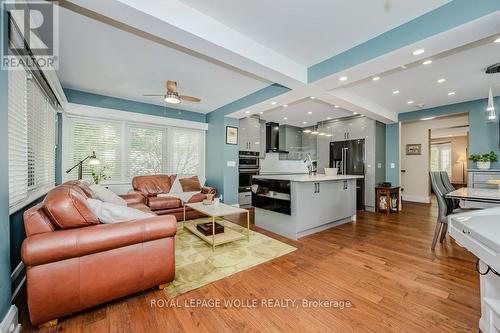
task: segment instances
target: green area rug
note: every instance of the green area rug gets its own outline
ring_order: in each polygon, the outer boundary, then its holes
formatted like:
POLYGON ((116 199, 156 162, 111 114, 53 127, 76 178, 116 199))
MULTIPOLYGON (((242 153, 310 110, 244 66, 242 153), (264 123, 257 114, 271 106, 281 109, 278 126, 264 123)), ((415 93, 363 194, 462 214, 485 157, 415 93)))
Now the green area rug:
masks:
MULTIPOLYGON (((176 255, 176 278, 164 291, 169 296, 173 297, 247 269, 294 251, 296 248, 251 230, 250 239, 244 239, 218 246, 213 252, 210 245, 182 227, 182 223, 179 223, 175 239, 176 255)), ((246 233, 247 229, 224 220, 224 226, 246 233)), ((209 217, 196 220, 210 222, 209 217)))

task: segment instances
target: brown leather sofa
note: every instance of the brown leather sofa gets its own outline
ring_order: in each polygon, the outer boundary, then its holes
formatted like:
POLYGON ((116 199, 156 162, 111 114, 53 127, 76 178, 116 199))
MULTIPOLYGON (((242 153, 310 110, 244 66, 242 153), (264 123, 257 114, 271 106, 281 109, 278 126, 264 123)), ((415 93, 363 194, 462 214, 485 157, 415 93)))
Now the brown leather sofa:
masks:
MULTIPOLYGON (((46 324, 53 325, 57 323, 57 318, 140 291, 157 286, 162 287, 174 279, 175 274, 174 237, 176 233, 176 219, 173 215, 158 216, 114 224, 101 224, 86 202, 86 198, 93 197, 92 191, 83 183, 72 181, 56 187, 47 194, 43 202, 26 211, 24 215, 24 223, 27 237, 23 243, 21 253, 22 259, 26 268, 27 282, 28 308, 31 321, 34 325, 46 324)), ((148 211, 144 196, 136 193, 123 196, 129 206, 148 211)))
MULTIPOLYGON (((183 203, 180 199, 173 197, 159 197, 158 194, 168 194, 177 176, 175 175, 148 175, 146 176, 137 176, 133 178, 132 183, 134 194, 142 194, 145 198, 146 205, 154 212, 159 215, 168 214, 174 215, 178 221, 183 221, 183 203)), ((216 194, 216 189, 213 187, 201 187, 201 193, 194 195, 189 201, 190 203, 195 202, 200 202, 206 199, 206 194, 216 194)), ((206 216, 190 208, 186 208, 186 219, 192 219, 206 216)))

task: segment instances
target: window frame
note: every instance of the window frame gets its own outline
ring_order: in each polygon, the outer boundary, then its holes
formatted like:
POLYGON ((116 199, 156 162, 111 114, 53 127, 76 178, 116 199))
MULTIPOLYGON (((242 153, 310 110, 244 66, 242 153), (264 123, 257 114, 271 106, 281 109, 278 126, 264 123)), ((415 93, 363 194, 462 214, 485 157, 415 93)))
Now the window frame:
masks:
POLYGON ((163 158, 162 173, 168 173, 169 143, 169 131, 174 128, 182 128, 190 130, 197 130, 203 133, 202 158, 202 176, 205 176, 206 170, 206 131, 208 128, 208 124, 199 122, 177 119, 118 110, 95 107, 84 105, 69 103, 68 111, 63 114, 62 167, 62 176, 63 182, 70 179, 65 171, 70 167, 67 156, 72 153, 72 147, 71 128, 70 120, 77 118, 93 121, 115 121, 121 123, 121 157, 122 161, 121 166, 121 176, 120 180, 101 181, 103 185, 122 185, 131 183, 131 179, 128 179, 128 149, 130 140, 129 135, 129 128, 134 127, 158 129, 162 129, 166 139, 163 146, 163 158))

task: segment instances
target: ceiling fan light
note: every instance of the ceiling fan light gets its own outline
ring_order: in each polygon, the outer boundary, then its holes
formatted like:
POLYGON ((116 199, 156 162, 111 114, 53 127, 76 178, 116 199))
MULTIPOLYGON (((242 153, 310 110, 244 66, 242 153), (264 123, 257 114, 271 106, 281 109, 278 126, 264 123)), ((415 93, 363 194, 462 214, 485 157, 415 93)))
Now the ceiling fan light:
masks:
POLYGON ((165 102, 167 103, 174 104, 178 104, 181 102, 179 97, 177 93, 171 92, 167 92, 166 96, 165 97, 165 102))

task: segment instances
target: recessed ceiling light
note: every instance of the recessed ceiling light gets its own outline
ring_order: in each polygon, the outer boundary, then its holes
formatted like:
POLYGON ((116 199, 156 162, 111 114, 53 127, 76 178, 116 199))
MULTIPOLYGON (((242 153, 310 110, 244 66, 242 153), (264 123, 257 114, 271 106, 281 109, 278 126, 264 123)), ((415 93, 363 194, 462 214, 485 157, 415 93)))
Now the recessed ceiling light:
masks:
POLYGON ((415 102, 412 100, 410 100, 406 103, 408 104, 412 104, 415 102))
POLYGON ((451 92, 449 92, 448 95, 451 96, 455 95, 455 92, 453 91, 451 92))
POLYGON ((327 117, 327 120, 331 120, 332 118, 331 117, 327 117))
POLYGON ((321 136, 325 136, 327 134, 322 132, 318 134, 321 136))
POLYGON ((425 65, 428 65, 432 63, 432 59, 431 61, 430 59, 425 61, 421 64, 425 65))
POLYGON ((313 131, 310 133, 315 135, 319 133, 319 132, 315 130, 316 131, 313 131))
POLYGON ((339 108, 339 105, 334 105, 334 108, 339 108))
POLYGON ((269 104, 274 105, 278 104, 277 103, 276 101, 273 101, 269 104))
POLYGON ((420 119, 424 121, 427 120, 431 120, 435 118, 436 117, 428 117, 424 118, 422 118, 420 119))
POLYGON ((395 90, 391 93, 395 94, 399 94, 399 90, 395 90))
POLYGON ((262 115, 263 113, 265 113, 261 111, 261 112, 258 113, 262 115))
POLYGON ((313 113, 310 111, 307 113, 310 115, 313 113))
POLYGON ((332 134, 328 134, 325 136, 330 137, 332 136, 332 134))
POLYGON ((310 133, 312 131, 308 129, 307 129, 302 132, 306 133, 310 133))
POLYGON ((289 118, 285 117, 282 119, 286 120, 289 118))
POLYGON ((446 81, 446 79, 444 78, 439 79, 437 81, 438 83, 442 83, 446 81))
POLYGON ((498 38, 494 40, 494 43, 500 43, 500 38, 498 38))
POLYGON ((250 114, 250 111, 245 111, 246 114, 250 114))
POLYGON ((417 49, 419 50, 415 50, 413 53, 414 56, 415 54, 415 56, 423 54, 425 51, 424 49, 417 49))
POLYGON ((315 97, 314 96, 310 96, 310 99, 315 99, 315 97))
POLYGON ((373 81, 377 81, 380 80, 380 77, 377 76, 372 78, 373 81))
POLYGON ((346 81, 348 78, 345 76, 341 77, 338 79, 341 81, 346 81))
POLYGON ((285 107, 285 108, 289 106, 286 104, 284 104, 283 107, 285 107))
POLYGON ((354 116, 355 115, 359 114, 357 112, 353 112, 354 116))
POLYGON ((303 121, 303 124, 307 124, 307 121, 303 121))

